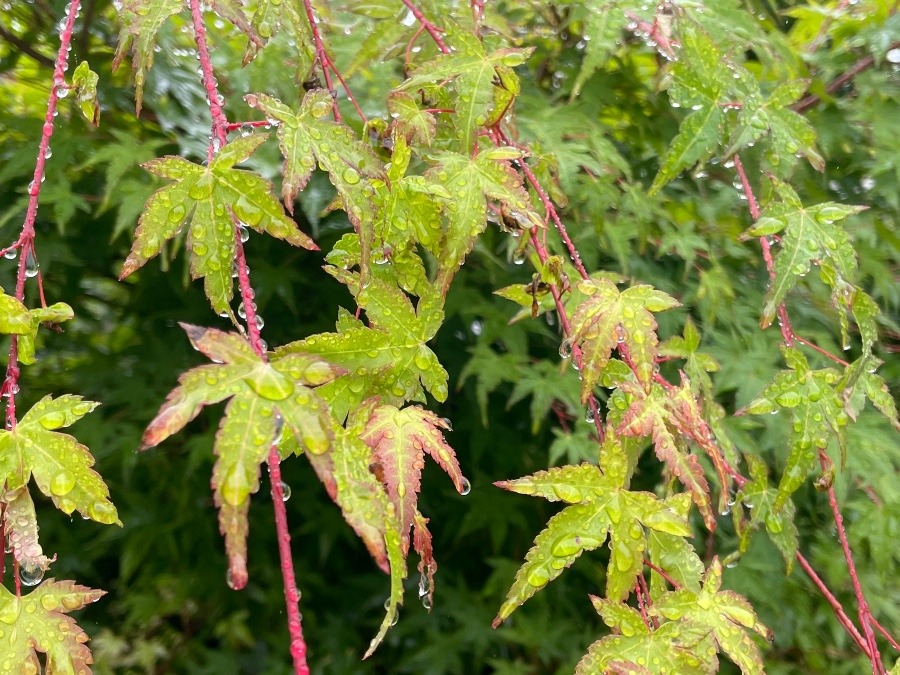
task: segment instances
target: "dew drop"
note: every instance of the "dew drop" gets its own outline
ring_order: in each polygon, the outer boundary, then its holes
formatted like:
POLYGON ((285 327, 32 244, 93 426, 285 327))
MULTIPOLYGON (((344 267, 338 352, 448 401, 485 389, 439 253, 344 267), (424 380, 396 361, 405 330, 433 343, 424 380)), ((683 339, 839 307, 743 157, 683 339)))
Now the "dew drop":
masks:
POLYGON ((467 478, 463 478, 461 490, 459 492, 463 497, 469 494, 471 490, 471 484, 467 478))
POLYGON ((441 421, 443 425, 447 431, 453 431, 453 427, 450 419, 448 418, 441 418, 441 421))
POLYGON ((561 343, 559 349, 559 354, 561 358, 566 359, 570 358, 572 350, 572 344, 569 338, 565 338, 561 343))
POLYGON ((18 250, 15 248, 11 248, 4 253, 4 258, 9 259, 7 260, 12 260, 16 258, 18 254, 18 250))
POLYGON ((52 148, 48 145, 44 152, 44 157, 45 159, 49 159, 52 155, 52 148))
POLYGON ((30 587, 35 586, 41 582, 44 576, 44 570, 39 567, 29 567, 25 565, 21 565, 19 571, 19 579, 22 584, 30 587))
POLYGON ((250 235, 248 228, 242 224, 238 227, 240 239, 242 243, 246 243, 249 239, 250 235))
POLYGON ((32 278, 38 275, 40 267, 32 251, 30 249, 26 256, 25 277, 32 278))
POLYGON ((287 502, 290 498, 292 494, 291 487, 287 483, 283 482, 281 483, 282 493, 282 501, 287 502))

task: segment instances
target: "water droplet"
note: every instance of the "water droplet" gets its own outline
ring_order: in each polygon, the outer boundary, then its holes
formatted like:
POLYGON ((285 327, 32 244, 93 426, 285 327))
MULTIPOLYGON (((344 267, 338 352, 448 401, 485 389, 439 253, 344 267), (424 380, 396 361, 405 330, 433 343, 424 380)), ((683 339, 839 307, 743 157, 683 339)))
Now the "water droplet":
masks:
POLYGON ((426 595, 421 598, 422 605, 426 611, 430 611, 432 608, 432 601, 429 595, 426 595))
POLYGON ((44 576, 44 570, 39 567, 29 567, 25 565, 21 565, 19 571, 19 579, 22 584, 30 587, 35 586, 41 582, 44 576))
POLYGON ((572 350, 572 343, 570 339, 566 337, 561 343, 559 349, 559 354, 561 358, 566 359, 570 358, 572 350))
POLYGON ((50 485, 50 492, 54 495, 60 497, 69 493, 75 487, 75 478, 69 471, 61 471, 52 478, 50 485))
POLYGON ((343 181, 351 185, 358 184, 360 180, 360 176, 358 172, 352 168, 349 167, 343 170, 342 177, 343 181))
POLYGON ((447 431, 453 431, 453 427, 450 419, 446 418, 441 418, 441 421, 447 431))
POLYGON ((284 482, 281 483, 282 493, 282 501, 287 502, 290 498, 292 494, 291 487, 284 482))
POLYGON ((38 275, 40 267, 33 253, 33 251, 29 250, 26 256, 25 277, 32 278, 38 275))
POLYGON ((12 260, 16 258, 18 254, 18 249, 14 248, 11 248, 4 253, 4 258, 9 259, 7 260, 12 260))
POLYGON ((721 512, 722 517, 723 516, 727 516, 731 514, 731 506, 726 506, 721 512))
POLYGON ((45 159, 49 159, 52 155, 52 148, 48 145, 44 152, 44 157, 45 159))
POLYGON ((461 490, 459 492, 463 497, 469 494, 471 490, 471 484, 467 478, 463 478, 461 490))
POLYGON ((226 585, 233 590, 238 590, 237 586, 236 584, 231 570, 229 569, 226 573, 226 585))
POLYGON ((478 336, 482 335, 483 329, 483 322, 477 319, 472 321, 470 325, 470 329, 473 335, 478 336))
POLYGON ((255 317, 255 322, 257 329, 261 330, 264 326, 265 323, 263 318, 258 314, 255 317))

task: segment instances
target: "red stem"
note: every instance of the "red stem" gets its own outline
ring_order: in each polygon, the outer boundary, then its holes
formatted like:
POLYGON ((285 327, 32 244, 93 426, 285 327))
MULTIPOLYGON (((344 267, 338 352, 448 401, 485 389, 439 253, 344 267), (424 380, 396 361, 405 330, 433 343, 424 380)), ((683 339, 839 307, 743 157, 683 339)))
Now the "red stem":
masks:
MULTIPOLYGON (((885 672, 870 621, 872 616, 870 608, 860 583, 833 485, 828 487, 828 499, 832 512, 837 532, 849 573, 857 602, 857 610, 860 623, 866 642, 872 664, 873 675, 880 675, 885 672)), ((827 472, 831 464, 830 460, 823 450, 820 450, 819 457, 823 472, 827 472)))
POLYGON ((450 49, 443 40, 441 36, 441 32, 432 22, 428 20, 417 6, 410 0, 401 0, 420 24, 431 36, 440 51, 445 54, 450 53, 450 49))
MULTIPOLYGON (((318 25, 318 21, 316 17, 310 0, 303 0, 303 3, 313 38, 317 60, 322 70, 326 86, 329 91, 334 91, 330 71, 330 61, 325 48, 318 25)), ((340 123, 342 118, 336 100, 333 100, 333 115, 336 122, 340 123)))
POLYGON ((851 620, 836 597, 832 594, 823 581, 811 566, 807 559, 798 551, 795 556, 800 565, 832 607, 836 617, 854 641, 867 657, 871 658, 870 652, 865 640, 851 620))
POLYGON ((677 590, 682 588, 681 584, 676 581, 663 570, 648 560, 644 559, 644 564, 659 574, 671 585, 677 590))
MULTIPOLYGON (((273 443, 267 460, 273 503, 290 638, 290 649, 295 675, 309 675, 299 606, 299 597, 290 546, 290 537, 285 506, 277 446, 273 443)), ((219 95, 206 41, 204 24, 198 0, 189 0, 197 47, 212 120, 212 140, 208 149, 208 158, 211 162, 215 154, 227 141, 228 122, 219 103, 219 95)), ((249 274, 238 224, 235 219, 235 236, 236 262, 240 292, 244 307, 251 347, 262 359, 266 358, 256 319, 253 290, 250 283, 249 274)))

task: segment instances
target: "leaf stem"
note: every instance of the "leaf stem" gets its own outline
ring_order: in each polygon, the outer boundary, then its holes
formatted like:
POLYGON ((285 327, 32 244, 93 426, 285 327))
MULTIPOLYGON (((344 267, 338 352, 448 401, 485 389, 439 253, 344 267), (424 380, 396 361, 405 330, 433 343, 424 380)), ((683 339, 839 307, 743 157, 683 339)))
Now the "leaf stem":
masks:
MULTIPOLYGON (((828 486, 828 499, 832 512, 838 536, 850 576, 857 602, 857 610, 860 623, 866 642, 872 664, 873 675, 880 675, 886 672, 880 656, 870 621, 871 617, 871 611, 860 582, 850 547, 833 484, 828 486)), ((820 450, 819 458, 824 472, 830 467, 831 462, 824 450, 820 450)))
POLYGON ((189 0, 192 21, 202 74, 203 85, 206 91, 209 109, 212 117, 212 136, 215 142, 211 142, 208 147, 208 161, 212 161, 216 152, 227 143, 227 131, 228 123, 221 106, 215 77, 206 40, 206 32, 199 0, 189 0))
MULTIPOLYGON (((327 89, 330 91, 334 91, 331 77, 330 68, 331 63, 326 51, 319 27, 318 19, 316 17, 310 0, 303 0, 303 4, 313 38, 315 48, 316 58, 321 68, 327 89)), ((336 122, 340 123, 342 120, 336 99, 333 99, 333 115, 336 122)))

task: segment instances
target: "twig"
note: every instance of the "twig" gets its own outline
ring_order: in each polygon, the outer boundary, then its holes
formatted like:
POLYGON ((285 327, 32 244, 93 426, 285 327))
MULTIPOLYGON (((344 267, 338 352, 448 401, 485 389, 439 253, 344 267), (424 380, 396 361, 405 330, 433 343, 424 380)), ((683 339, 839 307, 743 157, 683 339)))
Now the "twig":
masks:
MULTIPOLYGON (((825 88, 826 94, 833 94, 838 91, 848 82, 858 75, 874 65, 876 59, 871 54, 861 58, 853 64, 850 68, 830 82, 825 88)), ((811 94, 795 104, 792 109, 799 114, 807 111, 821 101, 821 97, 816 94, 811 94)), ((894 42, 888 49, 888 51, 900 47, 900 42, 894 42)))
MULTIPOLYGON (((310 675, 306 659, 306 648, 299 609, 299 598, 290 546, 290 537, 283 495, 283 487, 280 470, 280 458, 275 443, 270 449, 267 463, 271 483, 279 552, 290 638, 290 649, 295 675, 310 675)), ((208 158, 211 162, 215 154, 227 141, 227 132, 229 125, 219 102, 219 95, 205 37, 205 28, 198 0, 189 0, 193 24, 203 78, 212 119, 212 138, 208 150, 208 158)), ((240 235, 240 230, 235 218, 235 233, 236 263, 240 293, 244 307, 251 347, 262 359, 266 358, 256 318, 253 290, 249 278, 249 272, 240 235)))
POLYGON ((671 585, 677 590, 682 588, 682 585, 670 576, 662 569, 654 564, 650 561, 645 559, 643 563, 661 576, 671 585))
MULTIPOLYGON (((326 86, 329 91, 333 91, 331 76, 329 68, 330 61, 325 48, 318 25, 318 20, 316 17, 310 0, 303 0, 303 3, 313 38, 317 60, 323 73, 326 86)), ((336 99, 333 102, 333 115, 336 122, 341 123, 341 116, 336 99)))
MULTIPOLYGON (((873 675, 880 675, 886 672, 879 653, 870 621, 872 617, 870 608, 860 583, 840 511, 833 485, 828 487, 828 499, 832 512, 838 536, 850 576, 857 602, 857 610, 860 623, 869 651, 873 675)), ((824 472, 828 469, 831 463, 824 451, 820 450, 819 454, 820 462, 824 472)))
POLYGON ((23 53, 31 58, 44 67, 54 67, 54 61, 50 58, 42 54, 32 47, 32 45, 4 27, 3 25, 0 25, 0 36, 23 53))

